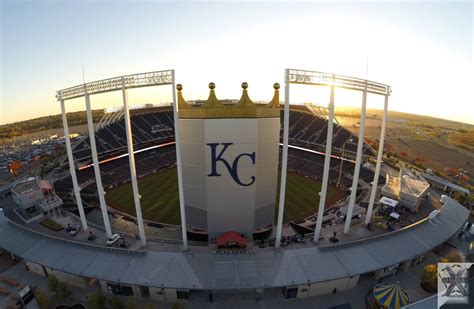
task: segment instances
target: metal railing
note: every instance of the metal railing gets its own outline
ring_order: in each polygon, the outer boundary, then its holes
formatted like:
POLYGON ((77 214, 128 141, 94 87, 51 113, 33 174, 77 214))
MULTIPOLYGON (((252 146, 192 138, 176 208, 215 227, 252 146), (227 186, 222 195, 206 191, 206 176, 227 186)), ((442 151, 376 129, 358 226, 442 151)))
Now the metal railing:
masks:
POLYGON ((337 88, 360 91, 368 91, 366 92, 382 95, 390 95, 391 91, 391 86, 380 83, 363 79, 347 76, 322 72, 293 69, 289 69, 289 82, 296 84, 303 84, 325 86, 334 86, 337 88))
POLYGON ((376 240, 379 240, 391 237, 405 231, 416 227, 429 220, 427 219, 429 218, 425 218, 412 224, 408 226, 402 228, 398 230, 378 235, 347 242, 331 245, 318 247, 320 251, 325 251, 347 247, 360 244, 365 243, 376 240))
POLYGON ((103 93, 122 89, 122 79, 125 79, 125 89, 162 85, 172 85, 172 70, 165 70, 163 71, 158 71, 134 74, 127 75, 105 79, 84 84, 82 84, 57 91, 56 96, 57 100, 67 100, 85 96, 87 90, 88 95, 103 93))

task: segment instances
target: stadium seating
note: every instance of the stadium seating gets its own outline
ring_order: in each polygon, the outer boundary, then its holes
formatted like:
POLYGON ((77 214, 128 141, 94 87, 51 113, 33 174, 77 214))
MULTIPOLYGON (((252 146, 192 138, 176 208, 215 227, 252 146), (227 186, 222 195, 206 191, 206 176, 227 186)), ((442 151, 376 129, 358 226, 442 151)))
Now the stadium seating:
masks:
MULTIPOLYGON (((174 136, 173 116, 171 110, 162 110, 153 112, 134 114, 131 118, 131 123, 134 146, 136 150, 147 147, 149 145, 172 139, 174 136)), ((124 118, 101 126, 95 133, 98 154, 102 156, 113 153, 121 152, 122 153, 126 152, 126 136, 124 118)), ((75 146, 74 151, 74 156, 76 160, 83 161, 91 157, 89 137, 86 137, 75 146)))
MULTIPOLYGON (((289 149, 288 160, 288 170, 309 177, 316 179, 321 179, 323 174, 324 166, 324 156, 320 155, 316 155, 302 150, 293 149, 289 149)), ((352 178, 347 177, 353 174, 355 165, 351 162, 332 159, 330 165, 331 167, 329 175, 329 182, 335 184, 339 183, 342 188, 349 189, 352 185, 352 178), (341 168, 341 161, 342 163, 342 171, 341 168)), ((362 167, 361 166, 360 178, 365 182, 369 183, 373 180, 374 174, 373 172, 362 167)))
MULTIPOLYGON (((140 153, 135 156, 136 163, 137 177, 140 178, 175 164, 175 150, 173 145, 169 147, 140 153)), ((102 182, 105 189, 110 188, 129 181, 130 180, 129 165, 128 157, 124 157, 119 159, 102 164, 100 166, 102 182)), ((92 204, 97 204, 97 187, 94 179, 94 169, 91 167, 77 171, 78 182, 81 189, 81 198, 86 207, 92 204)), ((73 189, 71 176, 54 182, 54 188, 56 193, 63 201, 63 207, 75 207, 73 195, 73 189)))
MULTIPOLYGON (((136 150, 144 148, 151 145, 174 139, 173 115, 171 110, 159 109, 145 109, 140 113, 132 114, 131 119, 134 146, 136 150)), ((291 144, 317 150, 324 150, 327 137, 327 120, 309 112, 303 107, 292 106, 290 112, 289 139, 291 144)), ((109 154, 126 153, 126 138, 124 118, 100 126, 95 135, 97 143, 97 150, 100 156, 105 156, 109 154)), ((358 138, 346 129, 334 123, 333 145, 334 151, 342 153, 355 153, 357 150, 357 144, 358 138)), ((74 156, 77 161, 87 161, 91 155, 89 138, 86 137, 74 147, 74 156)), ((363 152, 366 155, 374 155, 369 146, 365 144, 363 152)), ((281 127, 283 127, 283 110, 281 116, 282 122, 281 127)))
MULTIPOLYGON (((173 114, 171 108, 147 108, 140 110, 134 110, 131 115, 131 125, 135 150, 143 149, 147 147, 174 140, 173 114)), ((326 143, 328 124, 326 119, 313 114, 304 106, 292 106, 290 112, 289 136, 290 144, 314 150, 323 151, 326 143)), ((123 154, 127 152, 125 126, 123 117, 117 113, 117 117, 107 116, 111 121, 105 121, 99 125, 95 133, 98 154, 100 160, 109 158, 123 154)), ((142 152, 136 155, 136 166, 138 178, 146 175, 175 164, 175 157, 174 146, 142 152)), ((288 166, 289 170, 317 179, 322 178, 324 160, 324 156, 310 153, 290 148, 288 166)), ((130 180, 127 156, 100 165, 103 185, 105 189, 110 188, 130 180)), ((356 152, 358 138, 345 128, 334 123, 333 146, 333 153, 346 154, 356 152)), ((81 196, 86 206, 97 200, 96 187, 93 168, 87 168, 78 170, 77 175, 81 190, 81 196)), ((330 182, 337 183, 347 189, 352 185, 352 178, 347 176, 353 174, 354 164, 350 162, 331 159, 330 182)), ((64 202, 65 206, 74 205, 71 177, 54 182, 55 191, 64 202)), ((85 137, 74 146, 74 156, 79 165, 90 163, 91 152, 89 138, 85 137)), ((371 182, 373 178, 373 172, 361 167, 360 179, 367 183, 371 182)), ((369 146, 364 144, 364 155, 374 155, 369 146)), ((283 110, 281 112, 281 127, 283 127, 283 110)))

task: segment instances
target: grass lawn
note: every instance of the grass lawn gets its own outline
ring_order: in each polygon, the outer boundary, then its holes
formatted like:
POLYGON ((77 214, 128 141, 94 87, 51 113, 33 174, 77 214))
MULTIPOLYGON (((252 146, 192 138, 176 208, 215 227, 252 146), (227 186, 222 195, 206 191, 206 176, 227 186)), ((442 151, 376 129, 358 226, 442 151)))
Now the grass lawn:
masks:
MULTIPOLYGON (((139 192, 142 197, 140 201, 144 219, 165 223, 174 224, 180 224, 179 202, 177 178, 176 168, 171 168, 139 179, 139 192)), ((135 209, 133 200, 131 183, 127 183, 107 191, 106 198, 108 204, 118 210, 136 216, 135 209)))
MULTIPOLYGON (((296 173, 288 172, 285 199, 284 222, 300 219, 316 213, 319 207, 319 193, 321 189, 321 180, 315 180, 311 178, 307 178, 296 173)), ((332 185, 329 185, 327 191, 326 205, 331 204, 335 202, 344 196, 344 191, 332 185)), ((277 218, 279 199, 279 189, 280 179, 278 179, 278 187, 276 200, 277 202, 277 206, 275 212, 275 223, 277 218)))
MULTIPOLYGON (((165 223, 174 224, 180 224, 179 203, 176 168, 171 168, 149 176, 139 179, 139 189, 141 196, 141 205, 144 219, 165 223)), ((319 193, 322 181, 316 181, 294 173, 289 173, 287 179, 286 203, 284 217, 285 222, 292 220, 299 219, 314 214, 317 210, 319 202, 319 193)), ((118 210, 135 216, 135 210, 133 201, 131 184, 127 183, 107 191, 106 198, 108 204, 118 210)), ((344 192, 332 186, 328 186, 327 203, 333 203, 343 196, 344 192)), ((275 219, 277 216, 277 210, 275 210, 275 219)), ((276 199, 278 202, 278 192, 276 199)))

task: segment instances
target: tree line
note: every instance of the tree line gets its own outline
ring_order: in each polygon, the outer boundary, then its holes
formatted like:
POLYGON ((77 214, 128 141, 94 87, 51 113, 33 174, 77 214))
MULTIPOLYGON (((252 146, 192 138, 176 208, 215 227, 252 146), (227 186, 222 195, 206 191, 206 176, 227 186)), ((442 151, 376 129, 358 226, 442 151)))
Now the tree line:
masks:
MULTIPOLYGON (((2 125, 0 125, 0 139, 9 139, 31 133, 51 129, 62 128, 62 118, 60 113, 56 115, 51 115, 23 121, 2 125)), ((85 111, 80 111, 74 112, 67 113, 68 125, 71 126, 86 124, 87 122, 85 111)), ((104 110, 93 110, 92 113, 94 122, 98 122, 104 114, 104 110)))

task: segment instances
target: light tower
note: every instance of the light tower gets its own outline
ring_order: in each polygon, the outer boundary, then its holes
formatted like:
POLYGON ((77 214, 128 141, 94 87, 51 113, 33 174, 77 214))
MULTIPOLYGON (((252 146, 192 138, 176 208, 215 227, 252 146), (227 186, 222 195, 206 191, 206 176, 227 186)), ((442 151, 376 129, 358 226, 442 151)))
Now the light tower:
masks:
MULTIPOLYGON (((361 126, 359 137, 353 181, 347 215, 344 230, 345 234, 349 232, 356 195, 364 142, 363 143, 364 134, 367 93, 371 93, 385 96, 384 115, 381 136, 385 134, 385 126, 388 103, 388 97, 391 92, 390 86, 372 81, 341 75, 315 71, 292 69, 285 69, 285 109, 284 118, 283 149, 280 192, 280 201, 275 248, 279 248, 281 239, 286 185, 286 165, 288 153, 288 134, 290 90, 290 84, 296 84, 314 86, 323 86, 330 87, 330 101, 328 107, 329 111, 328 128, 326 143, 325 163, 323 173, 323 178, 318 211, 315 228, 314 240, 318 242, 321 231, 322 221, 324 213, 326 192, 329 179, 328 175, 330 166, 330 160, 332 149, 332 135, 334 108, 334 93, 335 89, 344 89, 358 91, 362 92, 361 126)), ((381 153, 383 149, 383 138, 381 137, 381 147, 377 158, 376 171, 373 186, 377 186, 378 178, 382 156, 381 153)), ((371 201, 367 214, 370 218, 376 189, 372 188, 371 201)))

